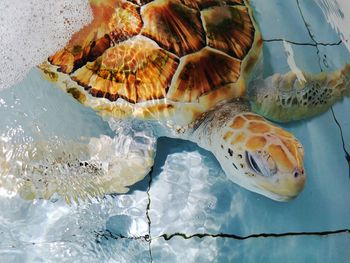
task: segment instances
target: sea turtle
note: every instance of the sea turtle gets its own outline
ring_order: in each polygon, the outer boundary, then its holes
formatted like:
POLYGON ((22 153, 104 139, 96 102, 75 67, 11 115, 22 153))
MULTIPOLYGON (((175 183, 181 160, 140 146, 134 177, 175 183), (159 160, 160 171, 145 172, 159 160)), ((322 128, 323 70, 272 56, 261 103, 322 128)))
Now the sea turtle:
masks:
MULTIPOLYGON (((349 92, 349 66, 332 73, 313 75, 302 72, 301 76, 292 72, 282 75, 274 75, 268 79, 251 82, 255 77, 256 67, 260 60, 263 42, 248 0, 90 0, 91 8, 94 16, 92 22, 74 35, 66 46, 48 58, 40 67, 46 77, 57 84, 81 103, 94 109, 106 119, 117 133, 113 139, 106 136, 92 139, 87 145, 72 142, 60 143, 51 154, 50 166, 91 175, 82 179, 79 189, 87 195, 128 191, 129 186, 145 177, 152 167, 155 153, 155 136, 168 136, 192 141, 213 153, 228 177, 234 182, 250 190, 279 201, 289 200, 297 196, 304 187, 303 146, 292 134, 265 119, 283 122, 310 117, 326 110, 336 101, 349 92), (143 120, 143 125, 137 122, 132 129, 125 127, 123 120, 143 120)), ((23 188, 27 197, 49 197, 56 191, 62 194, 68 190, 62 188, 57 180, 53 183, 45 183, 45 189, 38 194, 38 183, 31 177, 30 187, 23 188)), ((43 142, 35 147, 44 154, 28 154, 36 163, 42 162, 50 144, 43 142)), ((50 168, 39 168, 33 164, 40 173, 50 168)))

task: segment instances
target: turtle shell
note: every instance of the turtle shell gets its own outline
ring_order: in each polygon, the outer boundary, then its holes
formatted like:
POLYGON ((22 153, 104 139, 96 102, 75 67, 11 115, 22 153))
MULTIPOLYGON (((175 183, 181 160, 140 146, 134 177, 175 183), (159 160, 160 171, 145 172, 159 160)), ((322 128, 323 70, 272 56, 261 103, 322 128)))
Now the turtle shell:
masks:
POLYGON ((180 107, 193 111, 204 112, 222 100, 228 100, 242 96, 245 90, 246 79, 249 75, 259 56, 262 44, 259 32, 254 22, 248 2, 241 0, 132 0, 128 1, 116 0, 90 0, 94 17, 91 23, 73 35, 67 46, 48 58, 50 64, 41 67, 45 73, 58 74, 60 81, 65 83, 65 89, 83 103, 99 111, 112 113, 116 115, 138 114, 143 117, 155 117, 180 107), (123 107, 123 114, 119 113, 123 107))

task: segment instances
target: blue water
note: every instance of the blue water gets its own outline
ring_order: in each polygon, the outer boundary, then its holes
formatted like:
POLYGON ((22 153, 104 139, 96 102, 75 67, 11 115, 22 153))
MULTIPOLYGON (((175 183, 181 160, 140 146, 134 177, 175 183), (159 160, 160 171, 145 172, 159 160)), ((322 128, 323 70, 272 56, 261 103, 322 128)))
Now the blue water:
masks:
MULTIPOLYGON (((152 173, 125 195, 107 196, 101 199, 70 206, 60 199, 27 201, 5 191, 0 192, 0 262, 219 262, 350 262, 350 233, 342 230, 350 228, 350 185, 349 162, 346 158, 346 152, 350 152, 350 98, 346 98, 326 113, 312 119, 283 125, 300 139, 305 148, 305 163, 307 175, 307 183, 305 189, 298 198, 288 203, 278 203, 245 190, 228 180, 212 154, 191 143, 179 140, 164 138, 159 139, 155 164, 152 173)), ((291 70, 287 60, 292 57, 299 68, 311 72, 330 71, 350 62, 350 54, 345 41, 325 19, 324 14, 315 1, 277 0, 251 1, 265 41, 264 54, 264 76, 277 72, 283 73, 291 70), (285 52, 291 47, 293 54, 285 52)), ((72 139, 113 134, 107 124, 91 110, 84 107, 51 84, 41 79, 40 74, 34 68, 25 80, 10 89, 0 92, 0 134, 18 141, 56 136, 72 139)))

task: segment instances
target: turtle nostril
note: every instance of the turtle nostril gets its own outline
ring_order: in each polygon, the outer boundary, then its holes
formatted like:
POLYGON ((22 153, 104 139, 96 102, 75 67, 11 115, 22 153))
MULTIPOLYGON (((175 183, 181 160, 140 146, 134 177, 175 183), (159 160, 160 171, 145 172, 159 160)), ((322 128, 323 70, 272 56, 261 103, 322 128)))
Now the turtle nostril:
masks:
POLYGON ((299 172, 294 172, 294 176, 296 179, 299 175, 299 172))

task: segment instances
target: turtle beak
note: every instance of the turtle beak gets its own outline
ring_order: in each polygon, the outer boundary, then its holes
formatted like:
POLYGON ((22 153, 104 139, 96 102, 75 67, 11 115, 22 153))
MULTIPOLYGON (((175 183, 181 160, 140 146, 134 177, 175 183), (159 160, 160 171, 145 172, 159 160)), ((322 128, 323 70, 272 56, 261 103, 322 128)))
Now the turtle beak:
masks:
POLYGON ((261 182, 260 187, 265 191, 271 193, 269 194, 264 194, 267 196, 277 201, 288 201, 293 199, 298 196, 303 189, 305 184, 306 178, 304 174, 303 175, 301 174, 296 177, 292 176, 289 174, 284 174, 286 175, 282 175, 278 176, 281 177, 273 183, 267 183, 261 182))

